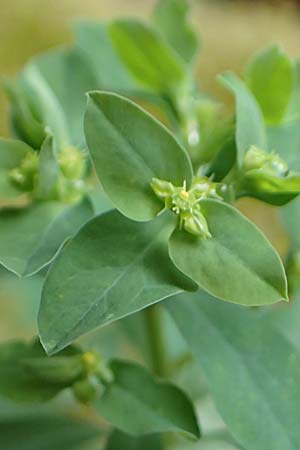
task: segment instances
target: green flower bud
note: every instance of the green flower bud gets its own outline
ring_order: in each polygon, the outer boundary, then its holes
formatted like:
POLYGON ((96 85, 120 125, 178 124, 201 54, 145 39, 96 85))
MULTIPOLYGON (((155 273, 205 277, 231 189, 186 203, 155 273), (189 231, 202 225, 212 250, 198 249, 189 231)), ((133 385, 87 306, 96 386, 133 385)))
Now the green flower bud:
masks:
POLYGON ((83 176, 85 168, 84 157, 82 151, 74 147, 66 147, 60 152, 59 157, 59 162, 60 168, 65 177, 71 180, 75 180, 80 178, 83 176))
POLYGON ((16 184, 21 190, 26 191, 31 191, 35 188, 36 181, 38 174, 39 156, 36 152, 32 151, 27 153, 25 157, 21 162, 19 166, 11 170, 9 173, 10 178, 14 184, 16 184))
POLYGON ((209 231, 207 222, 204 216, 200 211, 201 210, 194 210, 191 214, 187 216, 182 218, 183 222, 183 226, 185 230, 194 235, 203 237, 204 238, 211 238, 211 235, 209 231))
POLYGON ((81 403, 86 404, 90 403, 96 399, 99 387, 96 384, 93 380, 87 378, 82 380, 81 380, 74 383, 72 387, 73 393, 76 399, 81 403))
POLYGON ((196 177, 193 181, 191 188, 191 192, 195 197, 196 199, 208 197, 218 199, 222 199, 222 198, 217 192, 218 183, 213 182, 210 178, 203 176, 199 176, 201 177, 196 177))
POLYGON ((274 153, 268 153, 255 147, 256 146, 251 146, 247 152, 245 156, 243 168, 244 172, 246 173, 252 170, 260 170, 271 175, 280 176, 285 176, 288 172, 288 165, 284 160, 274 153))
POLYGON ((166 200, 167 198, 171 197, 174 192, 174 187, 172 183, 164 180, 156 179, 158 178, 153 178, 152 180, 151 187, 158 198, 162 200, 166 200))

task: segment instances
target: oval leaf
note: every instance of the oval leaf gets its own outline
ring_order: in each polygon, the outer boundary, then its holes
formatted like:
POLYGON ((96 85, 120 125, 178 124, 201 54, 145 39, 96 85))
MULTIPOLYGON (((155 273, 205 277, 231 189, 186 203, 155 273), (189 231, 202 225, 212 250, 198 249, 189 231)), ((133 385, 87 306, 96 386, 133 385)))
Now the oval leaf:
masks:
POLYGON ((136 364, 119 360, 115 360, 109 365, 114 375, 114 382, 108 386, 98 403, 98 408, 101 414, 111 423, 116 427, 129 434, 137 435, 170 431, 178 431, 195 438, 200 438, 200 432, 192 402, 181 389, 170 383, 157 382, 146 369, 136 364))
POLYGON ((114 210, 89 221, 64 248, 50 270, 43 289, 39 318, 39 329, 43 344, 48 353, 55 353, 83 334, 97 327, 108 323, 135 312, 151 304, 184 290, 196 289, 194 284, 185 278, 174 266, 168 257, 167 248, 167 240, 174 227, 174 223, 169 216, 162 216, 150 223, 140 224, 127 219, 114 210))
POLYGON ((283 265, 277 253, 256 226, 235 209, 227 204, 212 200, 202 200, 201 205, 201 210, 205 217, 212 237, 207 239, 199 238, 178 229, 174 231, 169 242, 169 248, 170 256, 175 265, 184 273, 198 283, 200 287, 218 298, 235 303, 246 305, 258 305, 269 304, 287 299, 287 285, 283 265))
POLYGON ((145 111, 132 102, 115 94, 100 92, 94 92, 89 94, 89 100, 85 120, 85 133, 91 156, 97 173, 106 193, 117 208, 125 215, 135 220, 144 221, 153 219, 162 208, 162 203, 155 195, 150 186, 153 178, 167 180, 178 186, 182 186, 185 179, 189 185, 192 175, 191 163, 185 151, 167 129, 145 111))
POLYGON ((238 152, 237 156, 239 166, 242 166, 245 152, 253 145, 263 150, 267 150, 267 138, 262 114, 256 100, 245 84, 236 76, 232 73, 229 72, 224 74, 219 78, 223 85, 233 92, 236 98, 236 143, 238 152))
POLYGON ((186 76, 184 61, 164 41, 156 30, 140 21, 131 19, 123 19, 112 22, 109 26, 109 32, 112 42, 125 66, 126 66, 136 80, 140 82, 141 84, 160 92, 168 93, 173 89, 177 87, 184 82, 186 76))
POLYGON ((252 60, 249 65, 246 72, 246 81, 250 89, 254 95, 260 106, 264 115, 266 122, 272 124, 276 124, 280 123, 286 111, 292 94, 294 79, 294 70, 292 60, 277 46, 273 46, 259 52, 252 60))
POLYGON ((190 63, 194 60, 199 46, 197 35, 188 20, 189 4, 188 0, 160 0, 157 4, 154 11, 153 18, 154 23, 170 45, 181 57, 185 62, 190 63))

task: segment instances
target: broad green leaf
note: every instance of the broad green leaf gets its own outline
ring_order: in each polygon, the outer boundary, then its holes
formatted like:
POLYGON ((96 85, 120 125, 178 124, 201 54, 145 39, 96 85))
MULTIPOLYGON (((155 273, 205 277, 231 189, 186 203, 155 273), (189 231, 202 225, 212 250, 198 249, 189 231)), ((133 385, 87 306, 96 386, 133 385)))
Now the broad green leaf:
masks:
MULTIPOLYGON (((96 80, 98 88, 120 92, 136 90, 136 84, 120 59, 118 54, 111 41, 109 34, 109 25, 99 22, 93 23, 85 21, 80 21, 75 24, 74 29, 76 41, 76 47, 81 53, 86 62, 85 67, 89 67, 96 80)), ((92 90, 91 86, 88 90, 92 90)))
POLYGON ((108 440, 105 450, 142 450, 163 450, 163 446, 160 438, 158 434, 139 436, 141 437, 132 436, 121 432, 115 429, 111 434, 108 440))
MULTIPOLYGON (((53 414, 36 414, 30 413, 19 417, 0 420, 0 433, 1 437, 0 450, 80 450, 86 449, 85 445, 101 438, 103 433, 99 427, 94 424, 87 421, 52 413, 53 414)), ((100 450, 100 441, 97 446, 100 450)))
POLYGON ((111 23, 108 28, 110 37, 115 48, 119 56, 131 74, 140 84, 159 92, 164 93, 169 93, 178 88, 185 82, 186 72, 184 61, 168 46, 155 29, 140 21, 133 19, 121 19, 111 23))
POLYGON ((248 196, 256 198, 273 205, 281 206, 287 203, 297 196, 300 192, 300 175, 292 173, 284 177, 275 176, 267 173, 263 173, 260 169, 255 169, 247 172, 244 176, 241 182, 239 196, 248 196))
POLYGON ((157 178, 169 181, 178 186, 182 186, 185 180, 189 186, 192 176, 191 164, 187 154, 174 137, 164 126, 142 109, 132 102, 115 94, 100 92, 92 92, 89 96, 89 100, 85 120, 85 133, 92 160, 99 178, 107 195, 115 206, 125 215, 134 220, 144 221, 153 219, 162 208, 162 203, 156 196, 151 187, 152 178, 157 178))
POLYGON ((48 199, 52 194, 57 183, 58 178, 59 174, 59 168, 54 140, 52 136, 48 136, 43 143, 40 151, 39 164, 39 182, 37 187, 38 191, 38 197, 48 199))
POLYGON ((1 264, 11 271, 19 275, 30 275, 36 272, 51 262, 67 239, 74 235, 81 225, 91 218, 93 214, 91 205, 88 201, 84 201, 76 206, 66 207, 61 204, 54 202, 37 203, 24 209, 4 210, 0 212, 0 260, 1 264))
POLYGON ((156 6, 153 15, 153 19, 154 23, 170 45, 181 57, 185 62, 189 63, 193 62, 198 50, 199 45, 197 35, 193 28, 188 21, 189 5, 188 0, 160 0, 156 6))
POLYGON ((234 208, 224 203, 214 200, 201 200, 201 213, 205 216, 212 237, 205 239, 194 236, 182 230, 176 229, 173 233, 169 242, 169 248, 170 256, 175 265, 184 273, 198 283, 201 288, 218 298, 231 302, 250 306, 275 303, 281 300, 287 300, 287 285, 283 265, 276 251, 256 226, 234 208))
POLYGON ((16 341, 17 342, 5 343, 0 345, 0 396, 22 403, 37 403, 47 401, 55 396, 66 387, 66 383, 47 383, 34 375, 24 365, 23 360, 30 358, 41 357, 45 355, 42 349, 34 345, 16 341))
POLYGON ((55 95, 60 105, 63 109, 70 139, 72 145, 82 148, 85 144, 83 129, 83 118, 86 105, 86 97, 85 93, 92 89, 96 89, 99 85, 96 80, 96 76, 87 63, 86 60, 79 49, 56 49, 34 58, 31 61, 31 66, 36 67, 51 90, 55 95))
POLYGON ((28 152, 32 152, 32 149, 26 144, 22 142, 17 140, 0 138, 0 208, 7 205, 7 201, 10 199, 14 199, 22 194, 22 192, 14 186, 9 177, 9 171, 19 165, 28 152))
POLYGON ((207 378, 213 398, 222 417, 235 439, 247 450, 265 450, 271 448, 275 450, 297 450, 300 445, 300 430, 297 418, 300 402, 300 389, 298 380, 300 375, 300 352, 298 342, 291 342, 277 325, 273 325, 272 316, 260 314, 252 310, 222 303, 204 293, 198 293, 194 295, 181 295, 167 302, 167 307, 195 357, 199 360, 207 378))
POLYGON ((237 158, 239 166, 243 164, 244 155, 249 148, 253 145, 263 150, 267 150, 267 142, 266 133, 262 113, 256 100, 245 84, 236 76, 232 73, 228 72, 219 77, 219 78, 223 85, 234 93, 236 100, 236 134, 237 158))
POLYGON ((294 70, 292 61, 288 56, 280 47, 275 45, 267 48, 257 53, 248 66, 246 73, 246 81, 248 86, 254 95, 260 106, 267 124, 277 124, 281 122, 285 114, 292 94, 294 79, 294 70))
POLYGON ((167 251, 167 240, 175 225, 170 215, 164 215, 149 223, 138 223, 127 219, 115 210, 91 219, 64 248, 50 269, 43 290, 39 318, 39 329, 42 342, 48 353, 54 353, 65 347, 75 339, 99 326, 103 325, 135 312, 151 304, 184 290, 196 289, 194 284, 183 276, 174 266, 169 259, 167 251))
POLYGON ((100 413, 104 417, 117 428, 129 434, 138 435, 168 431, 173 431, 180 432, 192 437, 199 438, 200 432, 193 405, 191 401, 184 392, 174 385, 169 383, 156 381, 146 369, 134 363, 117 360, 111 362, 110 367, 114 375, 114 382, 107 387, 103 395, 99 400, 97 406, 100 413))

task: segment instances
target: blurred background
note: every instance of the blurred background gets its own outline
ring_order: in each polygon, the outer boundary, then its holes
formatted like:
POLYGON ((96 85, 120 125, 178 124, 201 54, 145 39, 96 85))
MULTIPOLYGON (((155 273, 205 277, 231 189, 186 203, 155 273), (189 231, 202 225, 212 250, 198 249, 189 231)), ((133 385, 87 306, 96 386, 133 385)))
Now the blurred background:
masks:
MULTIPOLYGON (((232 98, 216 81, 216 75, 228 68, 241 74, 250 56, 258 49, 275 42, 280 43, 292 57, 300 56, 300 1, 276 0, 269 1, 259 0, 194 0, 195 6, 193 12, 192 19, 196 28, 202 36, 202 48, 199 58, 197 72, 202 89, 225 103, 229 108, 232 104, 232 98)), ((42 52, 54 46, 72 43, 71 23, 79 17, 98 19, 108 19, 114 16, 134 15, 145 17, 149 16, 154 4, 154 0, 18 0, 12 1, 0 0, 0 77, 13 77, 27 60, 38 52, 42 52)), ((0 336, 0 340, 32 335, 35 331, 35 320, 39 297, 39 280, 19 280, 14 276, 2 276, 0 292, 0 319, 0 336)), ((240 203, 240 208, 262 228, 283 256, 287 252, 288 241, 277 217, 278 213, 273 208, 253 200, 240 203)), ((0 135, 8 136, 7 111, 8 107, 3 90, 0 90, 0 135)))

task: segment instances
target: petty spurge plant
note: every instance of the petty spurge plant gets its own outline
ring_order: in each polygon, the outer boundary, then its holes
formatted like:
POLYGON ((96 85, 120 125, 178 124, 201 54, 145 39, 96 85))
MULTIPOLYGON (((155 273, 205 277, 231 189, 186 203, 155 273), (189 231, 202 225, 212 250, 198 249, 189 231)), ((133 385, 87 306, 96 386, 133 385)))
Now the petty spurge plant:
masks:
MULTIPOLYGON (((186 0, 160 0, 149 23, 127 18, 104 23, 76 22, 74 47, 51 51, 30 61, 15 80, 4 83, 11 102, 10 120, 13 139, 0 139, 0 263, 17 276, 37 276, 42 282, 37 338, 30 342, 8 342, 0 345, 0 395, 17 403, 42 403, 61 395, 44 410, 37 406, 23 420, 31 434, 18 448, 31 450, 84 448, 96 438, 96 449, 207 449, 234 448, 252 450, 295 450, 300 448, 298 417, 300 410, 300 352, 297 328, 300 319, 297 294, 299 283, 299 227, 300 159, 300 99, 299 66, 276 45, 259 52, 247 66, 243 80, 228 71, 218 80, 235 95, 236 108, 232 117, 227 116, 220 105, 200 90, 194 73, 200 43, 187 17, 188 7, 186 0), (292 241, 285 263, 262 232, 236 208, 241 197, 250 197, 275 206, 284 206, 282 217, 292 241), (227 427, 220 436, 201 426, 203 398, 212 398, 227 427), (101 332, 107 328, 122 345, 117 352, 107 351, 101 332), (85 420, 62 414, 71 401, 73 409, 86 411, 85 420), (84 336, 95 329, 88 345, 84 336), (281 307, 260 306, 282 302, 281 307), (284 263, 290 280, 289 290, 284 263)), ((19 415, 0 422, 1 435, 0 448, 10 450, 21 419, 19 415)))

